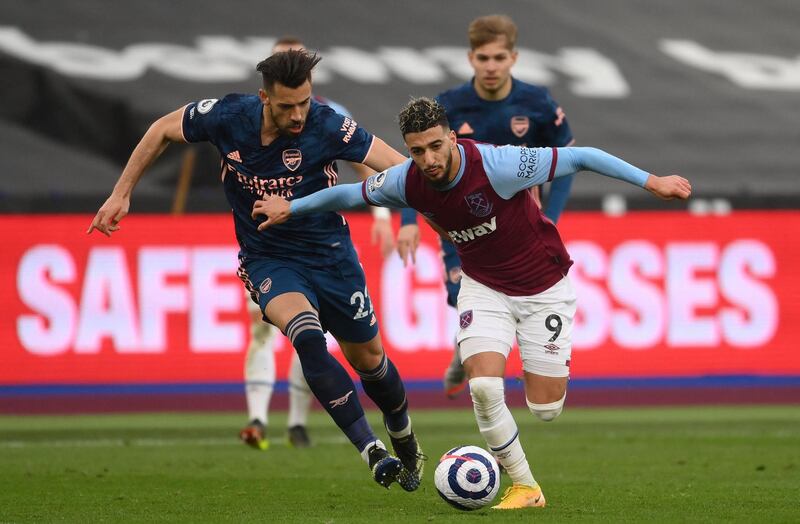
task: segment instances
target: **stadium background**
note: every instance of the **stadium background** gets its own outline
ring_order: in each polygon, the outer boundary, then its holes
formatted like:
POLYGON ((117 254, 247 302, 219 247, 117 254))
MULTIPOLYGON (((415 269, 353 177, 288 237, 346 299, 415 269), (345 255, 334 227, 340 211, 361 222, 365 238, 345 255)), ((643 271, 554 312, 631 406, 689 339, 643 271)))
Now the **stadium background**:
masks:
MULTIPOLYGON (((360 2, 235 3, 171 2, 106 3, 85 1, 60 3, 4 2, 0 7, 0 234, 4 244, 0 260, 0 411, 239 408, 243 405, 241 374, 247 331, 244 302, 233 276, 235 247, 211 147, 171 147, 137 188, 130 216, 113 240, 83 234, 138 139, 155 118, 192 100, 257 89, 254 64, 268 53, 275 36, 298 35, 325 57, 315 79, 316 91, 347 106, 362 125, 401 149, 394 116, 410 95, 432 95, 469 77, 465 32, 469 20, 488 12, 484 2, 389 2, 364 8, 360 2), (191 187, 183 216, 170 216, 180 171, 191 171, 191 187)), ((547 85, 565 109, 579 144, 600 147, 658 173, 677 172, 691 179, 696 194, 690 205, 660 203, 633 188, 588 175, 578 176, 560 228, 574 256, 581 303, 570 398, 572 403, 735 401, 800 402, 800 359, 795 346, 800 318, 800 282, 795 271, 799 220, 800 65, 796 32, 800 6, 789 2, 515 2, 498 5, 520 26, 518 78, 547 85)), ((417 398, 433 404, 439 397, 439 378, 449 355, 454 319, 444 302, 434 238, 428 231, 417 267, 404 271, 396 258, 382 261, 368 241, 369 217, 349 214, 389 349, 417 398)), ((287 345, 277 347, 279 378, 285 378, 287 345)))

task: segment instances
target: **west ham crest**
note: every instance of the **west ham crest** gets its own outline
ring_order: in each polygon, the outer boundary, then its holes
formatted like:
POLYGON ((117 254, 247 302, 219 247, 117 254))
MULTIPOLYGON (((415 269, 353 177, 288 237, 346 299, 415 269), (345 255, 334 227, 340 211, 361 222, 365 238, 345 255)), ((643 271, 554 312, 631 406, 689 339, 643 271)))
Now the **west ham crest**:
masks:
POLYGON ((286 168, 293 172, 298 169, 302 161, 302 155, 300 149, 288 149, 283 151, 282 155, 282 159, 284 164, 286 168))
POLYGON ((461 313, 459 323, 461 329, 465 329, 470 326, 473 320, 473 310, 468 310, 461 313))
POLYGON ((510 126, 514 135, 521 138, 528 132, 530 125, 530 119, 526 116, 512 116, 510 126))
POLYGON ((493 208, 492 204, 488 199, 483 192, 478 192, 466 196, 465 199, 469 207, 469 213, 477 217, 484 217, 490 214, 493 208))

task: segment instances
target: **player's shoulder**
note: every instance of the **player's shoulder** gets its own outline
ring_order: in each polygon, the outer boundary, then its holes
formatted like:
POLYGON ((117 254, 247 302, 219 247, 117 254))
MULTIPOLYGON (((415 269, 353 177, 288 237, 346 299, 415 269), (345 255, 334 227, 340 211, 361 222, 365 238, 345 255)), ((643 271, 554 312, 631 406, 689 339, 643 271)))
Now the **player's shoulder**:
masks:
POLYGON ((442 92, 436 97, 437 101, 447 109, 461 105, 468 105, 473 103, 475 96, 474 89, 471 81, 470 81, 442 92))
POLYGON ((261 103, 259 99, 256 95, 250 95, 234 93, 228 94, 219 99, 215 98, 210 98, 202 99, 190 104, 190 118, 194 116, 195 111, 201 115, 212 115, 218 118, 223 119, 231 115, 249 112, 256 105, 261 103))
POLYGON ((343 121, 343 115, 338 113, 328 105, 318 101, 315 97, 311 101, 309 112, 307 117, 308 121, 320 125, 337 125, 343 121))
POLYGON ((320 95, 314 95, 312 100, 318 103, 326 106, 330 108, 335 112, 344 116, 348 117, 352 116, 348 109, 343 105, 328 98, 324 97, 320 95))
POLYGON ((531 105, 550 105, 552 100, 549 89, 543 86, 529 83, 514 78, 513 83, 512 95, 515 102, 531 105))

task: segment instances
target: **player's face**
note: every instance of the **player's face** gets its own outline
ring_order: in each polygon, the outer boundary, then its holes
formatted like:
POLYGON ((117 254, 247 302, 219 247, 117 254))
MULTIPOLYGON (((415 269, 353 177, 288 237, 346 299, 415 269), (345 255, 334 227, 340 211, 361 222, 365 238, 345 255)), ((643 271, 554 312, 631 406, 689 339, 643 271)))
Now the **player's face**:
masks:
POLYGON ((292 137, 298 136, 303 130, 310 107, 311 99, 311 83, 308 81, 296 88, 290 88, 276 82, 271 88, 269 92, 259 89, 259 95, 280 135, 292 137))
POLYGON ((417 133, 407 133, 404 138, 412 160, 432 185, 439 187, 447 185, 456 175, 453 168, 453 151, 456 146, 456 134, 452 131, 439 125, 417 133))
POLYGON ((516 61, 518 53, 508 48, 506 36, 504 36, 474 49, 469 52, 469 60, 474 70, 476 88, 481 95, 492 96, 510 87, 511 69, 516 61))

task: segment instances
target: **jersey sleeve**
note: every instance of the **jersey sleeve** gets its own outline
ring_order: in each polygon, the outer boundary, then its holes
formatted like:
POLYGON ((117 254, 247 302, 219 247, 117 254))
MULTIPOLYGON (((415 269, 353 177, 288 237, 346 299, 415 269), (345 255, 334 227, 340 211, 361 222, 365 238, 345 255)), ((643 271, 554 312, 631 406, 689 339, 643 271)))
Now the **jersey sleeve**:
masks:
POLYGON ((484 169, 495 191, 504 199, 508 199, 521 190, 545 183, 553 178, 555 170, 553 162, 553 148, 534 148, 514 146, 494 146, 486 144, 476 144, 482 156, 484 169))
POLYGON ((599 149, 587 147, 543 148, 531 148, 511 146, 496 147, 492 152, 489 146, 477 144, 482 155, 484 168, 492 186, 502 198, 509 199, 516 193, 522 190, 551 180, 556 177, 568 176, 581 171, 591 171, 609 177, 618 179, 642 187, 646 184, 649 173, 599 149))
POLYGON ((537 128, 536 146, 545 147, 565 147, 571 144, 574 140, 570 127, 563 110, 546 90, 541 122, 538 122, 537 128))
POLYGON ((204 99, 188 104, 184 109, 182 125, 182 131, 184 138, 187 142, 197 142, 208 141, 214 143, 221 129, 224 100, 212 99, 204 99))
POLYGON ((337 113, 328 106, 321 106, 322 128, 322 136, 326 157, 361 163, 367 158, 375 136, 359 126, 355 120, 350 117, 337 113))
POLYGON ((362 183, 362 194, 364 201, 368 204, 375 206, 397 208, 408 208, 405 189, 407 173, 411 161, 409 160, 401 164, 392 167, 387 170, 371 176, 362 183))

